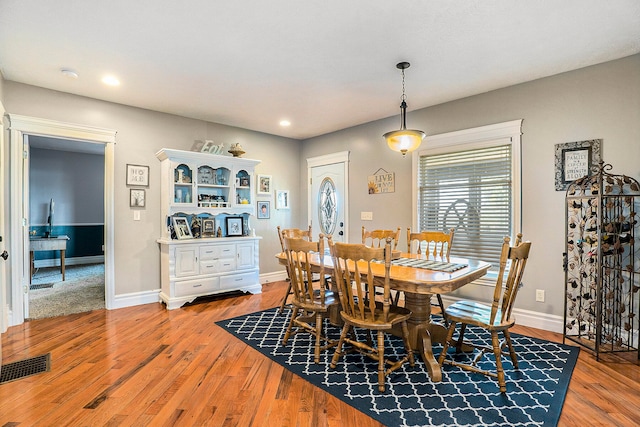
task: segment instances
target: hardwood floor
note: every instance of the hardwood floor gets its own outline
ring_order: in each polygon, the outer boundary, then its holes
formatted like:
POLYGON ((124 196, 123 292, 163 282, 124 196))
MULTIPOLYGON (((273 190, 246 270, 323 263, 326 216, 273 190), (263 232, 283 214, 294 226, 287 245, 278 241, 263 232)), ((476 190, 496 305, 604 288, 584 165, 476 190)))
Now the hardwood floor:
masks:
MULTIPOLYGON (((103 310, 54 318, 31 321, 9 329, 2 337, 3 364, 51 352, 52 371, 0 385, 0 426, 204 426, 381 426, 378 422, 289 372, 221 329, 214 322, 239 315, 277 306, 286 288, 285 281, 264 285, 263 293, 207 302, 169 311, 158 303, 109 311, 103 310)), ((582 351, 574 371, 559 426, 633 426, 640 420, 640 366, 635 352, 607 355, 599 362, 588 352, 582 351)), ((560 342, 562 335, 524 327, 516 327, 514 332, 560 342)))

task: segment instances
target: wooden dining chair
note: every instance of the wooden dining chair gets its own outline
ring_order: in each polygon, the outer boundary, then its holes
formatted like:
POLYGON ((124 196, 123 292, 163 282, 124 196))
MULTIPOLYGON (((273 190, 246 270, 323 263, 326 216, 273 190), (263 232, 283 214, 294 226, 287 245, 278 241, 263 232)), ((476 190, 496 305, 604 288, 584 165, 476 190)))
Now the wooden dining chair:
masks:
MULTIPOLYGON (((379 229, 367 231, 363 225, 362 228, 362 243, 368 246, 377 248, 384 247, 387 238, 392 238, 392 249, 397 249, 400 237, 401 228, 399 227, 395 230, 389 230, 379 229)), ((400 291, 392 290, 392 302, 397 305, 400 295, 400 291)), ((375 295, 380 295, 379 290, 375 295)))
MULTIPOLYGON (((298 238, 302 238, 312 242, 312 229, 310 225, 308 230, 304 230, 296 228, 283 229, 279 226, 277 226, 277 231, 282 250, 284 253, 284 237, 298 238)), ((284 311, 284 307, 286 306, 289 296, 292 295, 292 287, 290 278, 288 274, 288 285, 287 290, 279 308, 278 314, 280 314, 284 311)), ((286 267, 288 273, 288 266, 284 266, 286 267)))
POLYGON ((372 248, 362 244, 334 243, 329 236, 329 244, 334 266, 334 276, 338 290, 341 306, 341 317, 344 322, 339 341, 332 359, 330 367, 335 369, 339 360, 344 354, 344 343, 350 344, 354 350, 366 356, 378 361, 378 387, 380 392, 385 392, 385 377, 408 361, 414 367, 414 357, 409 342, 409 335, 407 322, 412 312, 403 307, 394 306, 390 300, 391 237, 387 239, 383 248, 372 248), (386 359, 384 353, 384 334, 391 331, 395 325, 400 325, 406 352, 405 356, 395 361, 386 359), (365 298, 366 293, 373 295, 375 286, 372 268, 385 268, 383 301, 365 298), (374 330, 377 334, 377 344, 370 339, 365 342, 358 340, 353 332, 354 327, 367 330, 367 337, 370 338, 370 332, 374 330), (384 265, 375 262, 374 260, 384 260, 384 265))
MULTIPOLYGON (((424 252, 427 257, 438 258, 448 262, 450 258, 450 253, 453 242, 455 229, 451 228, 448 233, 441 231, 433 231, 411 232, 411 228, 407 228, 407 252, 410 253, 422 254, 424 252)), ((443 301, 440 294, 436 294, 437 301, 445 324, 448 328, 448 321, 445 314, 443 301)))
POLYGON ((362 227, 362 243, 367 245, 371 247, 378 247, 376 248, 385 247, 387 236, 394 240, 392 240, 392 249, 397 249, 400 237, 401 228, 399 227, 395 230, 387 230, 379 229, 367 231, 363 225, 362 227))
POLYGON ((501 392, 506 393, 506 383, 501 358, 502 348, 506 343, 514 368, 518 369, 517 356, 512 344, 509 330, 515 323, 515 319, 512 315, 513 306, 519 289, 531 246, 531 242, 521 242, 522 235, 518 234, 514 247, 509 247, 510 237, 505 237, 503 242, 500 260, 499 271, 494 290, 493 302, 489 304, 484 304, 471 301, 458 301, 445 309, 450 323, 447 336, 441 353, 438 362, 441 366, 445 363, 457 366, 467 370, 491 376, 497 378, 501 392), (456 351, 460 353, 463 343, 465 329, 467 325, 473 325, 483 329, 491 334, 491 347, 465 342, 480 351, 469 365, 447 358, 447 351, 450 345, 457 323, 461 324, 458 340, 456 342, 456 351), (478 367, 477 363, 484 353, 493 351, 496 362, 496 372, 485 370, 478 367), (504 340, 499 342, 499 332, 503 332, 504 340), (504 281, 505 271, 509 262, 508 275, 504 281))
POLYGON ((315 336, 314 363, 320 363, 320 352, 337 345, 338 341, 328 340, 323 333, 323 320, 328 317, 330 307, 339 302, 325 284, 324 265, 320 265, 319 279, 312 281, 306 279, 312 276, 310 256, 324 253, 324 235, 320 234, 318 242, 310 242, 301 238, 283 237, 283 243, 284 251, 286 255, 292 293, 292 308, 291 318, 282 342, 285 347, 290 337, 300 331, 305 331, 315 336), (320 345, 323 340, 326 344, 324 346, 320 345))

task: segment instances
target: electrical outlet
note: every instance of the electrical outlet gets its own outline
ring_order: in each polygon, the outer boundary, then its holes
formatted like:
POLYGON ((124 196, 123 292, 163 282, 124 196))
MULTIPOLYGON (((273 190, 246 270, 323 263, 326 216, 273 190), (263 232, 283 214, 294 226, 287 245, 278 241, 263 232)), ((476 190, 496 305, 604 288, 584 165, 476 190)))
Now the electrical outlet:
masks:
POLYGON ((366 220, 370 221, 373 220, 373 213, 371 212, 361 212, 361 220, 366 220))
POLYGON ((544 302, 545 300, 545 291, 541 289, 537 289, 536 292, 536 302, 544 302))

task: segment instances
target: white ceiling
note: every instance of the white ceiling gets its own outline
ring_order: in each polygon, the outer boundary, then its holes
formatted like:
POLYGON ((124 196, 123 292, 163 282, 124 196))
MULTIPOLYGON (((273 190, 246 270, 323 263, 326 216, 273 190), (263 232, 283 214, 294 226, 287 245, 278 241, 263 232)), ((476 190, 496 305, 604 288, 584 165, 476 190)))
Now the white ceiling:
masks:
POLYGON ((399 115, 401 75, 395 64, 403 60, 412 63, 406 74, 406 89, 409 111, 623 57, 640 52, 640 0, 330 0, 318 1, 282 0, 259 1, 235 0, 193 0, 186 2, 171 0, 0 0, 0 69, 5 79, 104 100, 300 139, 308 138, 382 118, 399 115), (122 80, 117 88, 104 86, 99 80, 109 72, 122 80), (76 80, 61 75, 61 68, 71 68, 80 75, 76 80), (279 121, 286 118, 293 123, 289 128, 279 127, 279 121))

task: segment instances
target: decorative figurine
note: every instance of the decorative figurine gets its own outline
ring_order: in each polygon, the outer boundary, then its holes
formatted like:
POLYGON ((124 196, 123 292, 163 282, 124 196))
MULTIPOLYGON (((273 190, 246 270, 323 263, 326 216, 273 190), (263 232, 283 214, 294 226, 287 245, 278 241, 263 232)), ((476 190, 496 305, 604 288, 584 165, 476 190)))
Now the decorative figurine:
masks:
POLYGON ((232 145, 228 151, 230 153, 234 156, 232 157, 241 157, 241 155, 245 153, 245 152, 241 146, 240 143, 236 143, 232 145))

